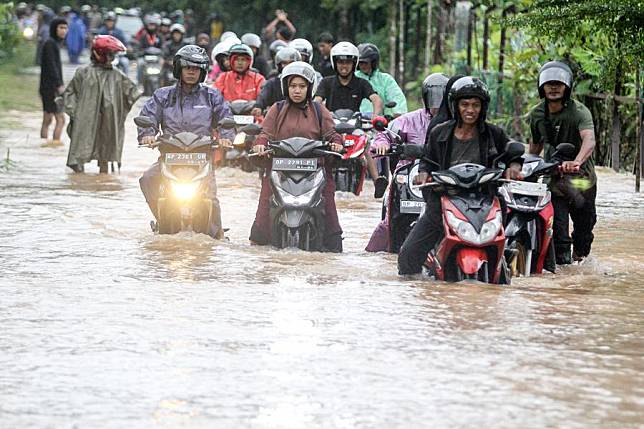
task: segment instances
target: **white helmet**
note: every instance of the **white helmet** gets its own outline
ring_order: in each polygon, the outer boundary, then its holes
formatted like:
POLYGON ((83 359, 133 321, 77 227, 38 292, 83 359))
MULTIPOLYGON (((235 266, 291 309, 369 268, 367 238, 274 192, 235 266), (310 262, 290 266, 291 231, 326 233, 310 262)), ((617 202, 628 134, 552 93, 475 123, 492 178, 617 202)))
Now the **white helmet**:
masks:
POLYGON ((289 42, 288 46, 293 48, 300 52, 303 57, 304 55, 308 56, 308 63, 312 65, 313 59, 313 47, 311 43, 307 40, 302 38, 298 38, 289 42))
POLYGON ((288 84, 290 77, 297 76, 304 78, 310 84, 307 92, 307 98, 311 99, 316 90, 317 84, 316 73, 313 67, 308 63, 301 61, 297 61, 287 65, 284 67, 280 76, 282 91, 285 98, 288 98, 288 84))
POLYGON ((257 34, 251 33, 245 33, 241 38, 241 42, 252 48, 257 48, 258 50, 261 46, 261 39, 257 34))
POLYGON ((224 41, 217 43, 214 47, 211 54, 211 59, 213 64, 216 64, 216 57, 221 54, 226 54, 227 56, 229 50, 233 45, 241 43, 239 39, 231 37, 224 41))
POLYGON ((233 37, 239 40, 239 39, 236 33, 232 31, 225 31, 220 37, 220 42, 222 42, 229 38, 233 38, 233 37))
POLYGON ((330 54, 330 58, 333 69, 336 70, 336 66, 335 61, 341 59, 351 59, 354 63, 354 72, 356 68, 359 60, 359 51, 356 46, 349 42, 344 41, 336 44, 332 47, 330 54))
POLYGON ((182 24, 176 23, 170 27, 170 33, 175 32, 175 31, 180 32, 183 36, 186 32, 185 28, 182 24))

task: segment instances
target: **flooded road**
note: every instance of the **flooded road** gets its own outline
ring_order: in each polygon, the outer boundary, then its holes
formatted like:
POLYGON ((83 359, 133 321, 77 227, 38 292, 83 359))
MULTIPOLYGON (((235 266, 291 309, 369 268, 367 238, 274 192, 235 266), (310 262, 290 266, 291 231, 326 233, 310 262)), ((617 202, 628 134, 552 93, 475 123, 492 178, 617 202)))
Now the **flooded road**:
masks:
POLYGON ((363 249, 379 218, 379 202, 366 197, 338 195, 338 207, 345 238, 342 255, 282 251, 249 245, 247 240, 259 192, 257 176, 230 169, 217 171, 224 223, 231 241, 220 243, 202 235, 154 236, 148 226, 151 216, 138 186, 138 178, 157 156, 150 149, 137 149, 131 118, 120 175, 98 175, 96 164, 86 167, 87 174, 75 175, 65 168, 67 148, 41 148, 38 136, 39 114, 19 114, 8 119, 14 129, 0 129, 0 155, 10 149, 14 166, 0 176, 0 427, 341 427, 641 427, 644 423, 644 280, 644 197, 633 193, 633 176, 599 173, 598 223, 592 257, 582 265, 565 268, 555 275, 515 280, 510 287, 441 284, 428 281, 402 281, 396 274, 396 256, 367 254, 363 249))

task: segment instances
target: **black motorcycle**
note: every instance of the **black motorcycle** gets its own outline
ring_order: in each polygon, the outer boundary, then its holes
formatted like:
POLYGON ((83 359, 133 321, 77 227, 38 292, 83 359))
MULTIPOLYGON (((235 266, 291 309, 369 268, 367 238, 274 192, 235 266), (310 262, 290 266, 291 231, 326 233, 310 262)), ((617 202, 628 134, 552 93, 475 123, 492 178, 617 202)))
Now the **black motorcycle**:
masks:
POLYGON ((161 49, 154 47, 148 47, 143 53, 142 57, 143 57, 141 73, 143 89, 143 95, 147 96, 151 96, 160 86, 162 67, 161 63, 162 55, 161 49))

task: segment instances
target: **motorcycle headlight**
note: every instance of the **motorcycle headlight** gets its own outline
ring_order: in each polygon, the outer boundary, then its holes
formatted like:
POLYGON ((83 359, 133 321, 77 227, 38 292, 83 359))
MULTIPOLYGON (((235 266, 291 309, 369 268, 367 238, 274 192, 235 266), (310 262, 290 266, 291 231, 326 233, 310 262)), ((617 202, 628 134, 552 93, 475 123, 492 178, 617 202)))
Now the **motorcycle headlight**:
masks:
POLYGON ((176 182, 172 182, 172 187, 173 195, 179 200, 186 201, 190 200, 194 198, 199 188, 199 182, 186 183, 176 182))
POLYGON ((272 172, 273 182, 281 200, 282 200, 285 205, 298 206, 305 206, 309 204, 315 195, 317 190, 324 179, 324 172, 321 168, 317 173, 313 181, 312 188, 307 192, 298 196, 293 195, 284 190, 279 184, 280 183, 279 174, 276 172, 272 172))
POLYGON ((147 74, 151 75, 155 75, 160 74, 161 71, 160 68, 154 67, 148 67, 147 70, 147 74))
POLYGON ((34 32, 33 28, 29 27, 25 27, 23 31, 23 37, 28 40, 32 40, 34 36, 34 32))
POLYGON ((497 236, 502 224, 502 217, 500 211, 497 211, 495 218, 485 223, 482 227, 480 233, 477 233, 471 223, 462 220, 456 217, 451 211, 446 211, 446 217, 450 228, 463 240, 476 245, 484 244, 490 241, 497 236))

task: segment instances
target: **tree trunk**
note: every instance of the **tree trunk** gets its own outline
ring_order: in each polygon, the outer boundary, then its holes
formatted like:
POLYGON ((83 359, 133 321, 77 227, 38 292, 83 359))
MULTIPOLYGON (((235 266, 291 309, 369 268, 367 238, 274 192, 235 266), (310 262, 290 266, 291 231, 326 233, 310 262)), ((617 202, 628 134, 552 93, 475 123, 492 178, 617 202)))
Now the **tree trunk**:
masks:
POLYGON ((468 18, 467 37, 467 74, 470 75, 472 71, 472 46, 473 30, 476 23, 476 9, 478 6, 477 4, 473 4, 469 12, 468 18))
POLYGON ((483 71, 487 71, 489 66, 488 60, 489 52, 489 40, 490 36, 489 31, 489 15, 494 9, 494 5, 486 9, 484 16, 483 41, 483 71))
POLYGON ((444 39, 445 31, 447 23, 447 16, 444 5, 441 1, 439 4, 440 5, 438 13, 437 21, 436 30, 434 38, 435 42, 433 64, 444 64, 443 55, 443 51, 444 39))
POLYGON ((391 1, 390 4, 388 13, 389 25, 389 35, 388 39, 389 51, 389 72, 392 76, 396 76, 396 39, 397 29, 396 12, 397 10, 395 2, 391 1))
POLYGON ((431 60, 431 51, 432 29, 432 18, 433 0, 427 0, 427 25, 425 45, 425 57, 424 66, 425 74, 429 73, 430 66, 431 60))
POLYGON ((405 25, 406 21, 405 16, 406 16, 405 9, 405 0, 398 0, 399 8, 399 31, 398 48, 399 52, 398 63, 398 82, 401 87, 404 87, 405 56, 405 39, 406 29, 405 25))
POLYGON ((642 96, 640 87, 641 81, 641 74, 640 65, 636 63, 636 80, 635 89, 637 108, 637 117, 638 119, 636 145, 638 148, 638 155, 635 162, 637 166, 636 171, 636 192, 640 192, 640 180, 644 170, 644 137, 642 132, 643 124, 643 107, 640 98, 642 96))
MULTIPOLYGON (((618 172, 620 167, 620 153, 621 131, 621 124, 619 112, 619 105, 616 99, 613 99, 612 114, 612 123, 611 146, 611 167, 618 172)), ((616 68, 614 96, 620 95, 621 91, 621 63, 618 63, 616 68)), ((619 48, 619 42, 618 44, 618 50, 619 48)))
POLYGON ((421 74, 422 70, 420 70, 420 62, 421 42, 422 38, 420 37, 422 33, 421 33, 422 7, 417 5, 416 9, 415 20, 415 49, 416 55, 413 56, 413 73, 416 75, 421 74))

